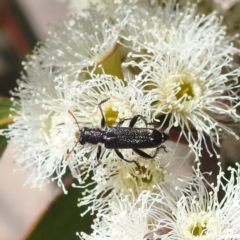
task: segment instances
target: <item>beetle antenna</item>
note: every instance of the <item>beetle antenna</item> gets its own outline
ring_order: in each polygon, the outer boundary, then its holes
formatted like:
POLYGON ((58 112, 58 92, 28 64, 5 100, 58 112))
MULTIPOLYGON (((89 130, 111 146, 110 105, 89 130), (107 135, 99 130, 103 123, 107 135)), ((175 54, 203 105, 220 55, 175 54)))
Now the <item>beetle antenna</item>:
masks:
POLYGON ((78 126, 79 130, 80 133, 81 130, 78 123, 76 118, 70 110, 68 110, 68 112, 74 119, 78 126))
MULTIPOLYGON (((81 132, 81 130, 78 123, 76 118, 70 110, 68 110, 68 112, 74 119, 77 124, 78 128, 79 128, 79 132, 81 132)), ((75 148, 77 146, 78 142, 76 142, 76 143, 72 149, 71 149, 69 153, 67 153, 66 158, 67 159, 68 159, 75 148)))
POLYGON ((72 152, 75 148, 77 146, 78 142, 76 142, 76 143, 72 149, 71 149, 69 153, 67 153, 66 158, 67 160, 69 158, 72 152))

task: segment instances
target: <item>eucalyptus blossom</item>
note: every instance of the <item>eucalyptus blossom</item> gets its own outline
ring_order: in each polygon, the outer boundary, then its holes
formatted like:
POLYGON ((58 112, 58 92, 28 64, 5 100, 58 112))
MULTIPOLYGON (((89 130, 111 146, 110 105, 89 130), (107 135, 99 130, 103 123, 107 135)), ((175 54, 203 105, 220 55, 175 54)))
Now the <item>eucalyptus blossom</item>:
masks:
POLYGON ((124 36, 126 46, 131 49, 123 66, 138 69, 134 80, 143 93, 149 96, 148 101, 153 120, 160 122, 160 128, 166 127, 168 130, 179 127, 179 136, 187 139, 191 151, 195 153, 196 159, 201 155, 202 147, 206 148, 211 157, 214 153, 219 157, 214 146, 220 147, 220 140, 223 134, 230 134, 239 139, 238 135, 231 129, 230 125, 235 122, 239 122, 240 116, 236 110, 239 104, 238 90, 240 86, 238 79, 240 71, 233 65, 233 56, 240 53, 238 49, 232 45, 233 38, 227 36, 225 27, 221 25, 222 19, 213 14, 200 16, 196 14, 196 6, 192 5, 181 8, 171 2, 164 7, 136 10, 129 24, 129 33, 124 36), (209 147, 208 138, 212 147, 209 147))

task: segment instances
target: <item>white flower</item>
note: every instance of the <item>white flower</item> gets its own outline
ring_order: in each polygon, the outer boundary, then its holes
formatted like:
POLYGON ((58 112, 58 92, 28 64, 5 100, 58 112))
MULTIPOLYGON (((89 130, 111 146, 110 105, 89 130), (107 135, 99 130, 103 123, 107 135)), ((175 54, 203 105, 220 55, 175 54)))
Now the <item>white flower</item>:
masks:
MULTIPOLYGON (((163 6, 160 5, 152 7, 142 8, 137 8, 132 11, 125 31, 122 37, 126 40, 125 44, 129 46, 135 55, 132 56, 141 58, 145 55, 147 59, 149 54, 156 54, 160 53, 162 49, 172 49, 184 51, 184 50, 194 46, 198 49, 200 45, 204 45, 206 51, 208 50, 212 52, 212 57, 215 58, 214 54, 220 58, 220 56, 225 57, 230 56, 236 52, 236 49, 232 46, 231 42, 235 37, 226 36, 226 27, 222 25, 222 18, 217 16, 215 12, 208 15, 197 15, 197 5, 191 5, 189 4, 181 6, 174 1, 170 1, 163 6)), ((205 52, 202 53, 204 56, 205 52)))
POLYGON ((130 198, 122 196, 116 197, 109 202, 109 206, 107 210, 99 211, 96 217, 92 226, 93 232, 90 236, 82 232, 77 234, 80 239, 89 240, 95 240, 93 239, 102 240, 120 239, 133 240, 137 240, 142 239, 149 232, 149 228, 151 228, 151 216, 158 213, 153 213, 148 201, 150 197, 150 193, 147 191, 143 191, 138 198, 134 198, 134 195, 130 198))
MULTIPOLYGON (((103 16, 93 9, 88 13, 86 17, 82 17, 75 15, 70 16, 61 26, 56 28, 51 33, 50 31, 46 42, 39 45, 35 50, 34 55, 29 57, 28 62, 37 61, 41 63, 44 67, 53 69, 55 73, 58 73, 68 75, 70 81, 77 79, 83 70, 101 71, 96 66, 103 66, 106 61, 113 58, 115 65, 120 67, 120 62, 121 56, 118 43, 120 33, 124 28, 128 20, 128 15, 131 10, 124 7, 119 10, 116 10, 115 14, 116 18, 114 18, 103 16)), ((107 72, 106 68, 104 73, 112 74, 112 72, 107 72)), ((114 66, 107 70, 111 71, 114 66)))
MULTIPOLYGON (((135 115, 140 113, 148 119, 148 112, 145 107, 144 99, 139 91, 133 86, 125 86, 125 83, 121 80, 108 75, 91 75, 92 80, 81 82, 75 81, 70 84, 67 78, 60 76, 56 76, 39 66, 38 71, 34 68, 28 66, 27 71, 27 77, 23 76, 23 81, 19 82, 19 87, 14 95, 21 99, 14 102, 19 105, 20 109, 16 108, 18 116, 14 116, 14 123, 9 126, 9 130, 4 130, 4 134, 16 145, 17 151, 15 158, 18 163, 31 171, 28 182, 34 187, 43 187, 46 182, 55 174, 59 185, 63 186, 61 178, 65 173, 68 166, 74 177, 78 178, 80 182, 84 180, 80 177, 88 177, 88 172, 95 168, 98 163, 96 159, 96 151, 97 145, 86 144, 84 145, 77 144, 68 158, 67 152, 70 151, 78 140, 79 132, 79 127, 101 128, 101 120, 102 116, 98 107, 98 103, 103 100, 109 99, 106 103, 102 104, 102 108, 106 121, 106 125, 116 125, 120 120, 132 118, 135 115), (67 112, 70 110, 73 114, 79 123, 77 125, 73 117, 67 112), (86 167, 87 171, 83 171, 86 167)), ((107 155, 110 163, 113 152, 107 155)), ((101 152, 104 153, 104 147, 101 152)))
POLYGON ((216 186, 207 182, 202 174, 197 170, 195 171, 196 175, 189 178, 188 180, 183 178, 176 182, 174 187, 168 192, 162 189, 160 185, 156 185, 156 192, 146 191, 141 192, 138 197, 133 196, 114 195, 109 203, 108 207, 100 210, 97 215, 92 226, 93 232, 90 236, 83 233, 79 235, 81 239, 139 239, 155 240, 159 239, 164 240, 211 240, 240 239, 240 233, 239 219, 240 213, 240 167, 238 164, 236 169, 230 168, 230 179, 225 178, 221 169, 218 177, 216 186), (223 198, 219 200, 222 189, 224 194, 223 198), (182 182, 186 183, 183 188, 182 182), (206 188, 211 189, 209 192, 206 188))
POLYGON ((197 159, 201 156, 202 144, 206 148, 211 156, 213 151, 217 155, 214 145, 220 146, 220 140, 222 133, 230 133, 238 139, 238 137, 226 123, 236 122, 240 120, 240 116, 235 112, 239 104, 239 98, 236 92, 240 85, 238 81, 240 70, 233 68, 232 63, 233 55, 239 53, 238 49, 233 47, 230 38, 226 36, 225 27, 221 26, 221 19, 217 18, 215 14, 207 16, 200 16, 196 15, 196 10, 194 6, 184 8, 182 12, 177 4, 177 10, 173 9, 174 3, 168 3, 165 8, 159 7, 154 8, 149 8, 148 11, 143 10, 135 11, 131 16, 129 34, 123 37, 132 49, 128 56, 129 62, 123 63, 123 66, 131 66, 139 68, 139 72, 135 79, 138 83, 139 88, 145 93, 149 95, 149 107, 151 110, 153 119, 157 121, 162 120, 161 127, 164 125, 169 129, 176 127, 180 127, 180 132, 179 137, 184 136, 188 141, 190 148, 195 154, 197 159), (211 147, 208 145, 206 135, 211 139, 211 147))
POLYGON ((40 65, 36 68, 28 66, 26 75, 22 75, 22 80, 18 82, 18 87, 14 94, 13 92, 16 115, 13 116, 13 124, 9 125, 8 129, 2 131, 5 136, 9 137, 15 146, 15 161, 24 168, 30 171, 30 175, 27 182, 30 183, 34 187, 43 187, 55 173, 57 176, 58 184, 62 186, 61 176, 66 172, 66 168, 68 164, 63 161, 67 149, 75 139, 74 133, 71 127, 71 119, 69 119, 67 111, 68 106, 59 106, 58 111, 49 110, 45 102, 50 102, 54 106, 54 99, 61 97, 60 92, 55 89, 56 82, 55 81, 56 76, 46 69, 43 69, 40 65))
MULTIPOLYGON (((159 233, 158 228, 160 227, 159 222, 159 216, 161 216, 165 213, 171 215, 171 213, 167 212, 171 206, 165 206, 158 202, 162 199, 156 197, 163 193, 169 198, 169 204, 175 203, 180 197, 189 192, 189 188, 194 188, 196 183, 195 184, 194 178, 180 177, 175 176, 175 180, 165 186, 161 183, 154 186, 155 192, 148 190, 144 190, 137 196, 131 191, 128 195, 113 193, 112 198, 108 200, 108 205, 103 208, 99 209, 93 224, 92 226, 93 232, 90 236, 84 233, 78 234, 81 239, 110 239, 128 239, 135 240, 142 239, 154 229, 154 233, 159 233)), ((168 232, 168 229, 161 229, 161 233, 168 232)))
MULTIPOLYGON (((146 101, 141 92, 136 89, 134 85, 125 85, 125 82, 115 77, 108 75, 91 75, 91 80, 80 82, 76 81, 72 83, 67 87, 65 85, 57 87, 64 93, 66 100, 67 101, 71 102, 71 108, 69 108, 75 117, 78 123, 78 127, 76 126, 75 121, 69 114, 69 118, 73 119, 71 123, 75 124, 75 130, 77 134, 82 127, 87 127, 91 128, 96 127, 101 129, 102 116, 98 104, 103 101, 106 100, 101 106, 105 120, 105 126, 117 125, 121 121, 126 119, 121 126, 129 126, 129 119, 130 119, 137 114, 139 114, 145 117, 147 122, 149 122, 149 110, 144 106, 147 106, 146 101)), ((85 145, 77 144, 68 160, 79 158, 89 173, 93 169, 95 173, 97 163, 96 158, 98 145, 93 145, 86 143, 85 145), (85 156, 87 152, 88 156, 85 156)), ((112 149, 106 150, 103 145, 101 148, 101 157, 100 155, 101 166, 115 164, 115 161, 122 166, 122 161, 112 149)), ((76 176, 82 184, 88 175, 84 176, 86 172, 81 170, 75 174, 76 176)), ((133 151, 130 149, 121 149, 121 152, 124 157, 129 155, 133 151)), ((144 122, 138 121, 135 126, 145 126, 144 122)), ((127 163, 130 164, 136 166, 134 163, 127 163)), ((61 99, 58 104, 61 104, 61 99)), ((71 145, 74 146, 74 141, 71 145)))
MULTIPOLYGON (((76 187, 82 188, 86 188, 85 181, 90 171, 93 170, 92 184, 96 183, 96 185, 92 190, 86 189, 83 194, 87 196, 81 198, 80 205, 91 205, 88 210, 92 212, 105 207, 114 194, 138 195, 144 190, 154 191, 155 184, 163 184, 164 188, 168 188, 170 183, 175 182, 176 178, 166 171, 165 168, 169 163, 170 156, 163 156, 164 149, 141 149, 149 155, 159 154, 153 159, 144 159, 135 153, 130 149, 118 149, 127 161, 125 161, 118 156, 113 149, 106 150, 103 145, 101 151, 100 165, 96 168, 96 159, 97 145, 93 145, 87 144, 83 146, 78 144, 71 156, 73 159, 78 158, 88 153, 88 156, 84 158, 85 172, 83 168, 74 176, 79 179, 81 185, 76 187)), ((75 82, 71 84, 67 91, 64 88, 72 102, 76 103, 71 110, 76 118, 80 129, 83 127, 92 127, 92 125, 100 127, 102 116, 98 105, 99 101, 108 100, 101 105, 106 122, 106 125, 115 125, 124 119, 123 127, 128 127, 131 120, 134 115, 139 114, 143 116, 148 123, 150 114, 148 107, 146 109, 148 99, 132 85, 124 86, 124 82, 109 75, 101 75, 97 76, 93 75, 92 79, 83 83, 75 82), (80 91, 79 89, 83 89, 83 85, 88 89, 80 91)), ((140 119, 133 127, 146 127, 145 123, 140 119)))
POLYGON ((26 66, 27 71, 22 76, 21 81, 18 81, 18 88, 12 93, 14 106, 13 124, 9 125, 7 129, 1 131, 2 134, 9 138, 14 145, 14 158, 21 168, 20 170, 28 170, 30 174, 26 183, 34 187, 43 188, 46 183, 50 182, 51 178, 56 179, 59 186, 62 186, 65 192, 65 189, 61 178, 66 172, 67 167, 72 164, 64 160, 67 152, 76 138, 71 118, 68 113, 69 105, 56 105, 55 100, 64 98, 61 92, 56 89, 57 82, 57 78, 50 70, 42 68, 41 64, 34 67, 26 66))
MULTIPOLYGON (((139 74, 137 81, 141 89, 151 97, 149 108, 151 108, 153 118, 157 120, 160 116, 163 119, 160 128, 167 123, 168 129, 175 127, 180 127, 180 136, 182 135, 188 140, 190 148, 196 155, 201 156, 201 144, 203 143, 210 155, 212 154, 206 141, 206 134, 216 146, 220 146, 220 139, 222 132, 230 133, 238 139, 239 138, 226 123, 233 121, 239 121, 240 117, 235 110, 239 104, 239 98, 236 92, 240 86, 238 80, 239 70, 230 70, 226 73, 222 72, 224 67, 228 67, 231 61, 227 58, 222 63, 218 62, 212 62, 212 57, 210 52, 206 53, 204 59, 199 58, 198 51, 193 50, 190 46, 184 52, 178 51, 172 51, 156 56, 149 62, 141 76, 139 74), (196 130, 195 134, 193 130, 196 130)), ((199 46, 199 52, 202 52, 204 47, 199 46)), ((214 146, 211 147, 215 151, 214 146)))
POLYGON ((147 203, 149 192, 143 192, 140 197, 134 200, 134 195, 131 201, 126 197, 117 197, 113 201, 109 202, 109 213, 103 212, 100 211, 97 215, 92 226, 93 232, 90 236, 84 233, 77 233, 80 239, 91 240, 95 239, 98 240, 103 240, 122 239, 126 240, 143 239, 143 237, 148 231, 148 201, 147 203))
MULTIPOLYGON (((132 196, 136 197, 144 191, 154 192, 157 185, 161 185, 161 187, 167 191, 173 187, 177 181, 177 177, 166 170, 166 167, 169 163, 169 156, 160 153, 153 159, 145 159, 135 154, 130 154, 124 150, 124 157, 131 160, 134 159, 140 166, 140 170, 135 164, 126 162, 125 161, 119 162, 119 158, 115 157, 114 162, 109 162, 109 158, 105 157, 102 157, 101 164, 96 170, 92 179, 95 183, 95 187, 90 190, 86 189, 83 193, 83 197, 80 198, 79 206, 86 205, 90 207, 87 209, 93 213, 97 210, 105 208, 114 196, 124 195, 128 196, 131 201, 132 196)), ((77 186, 80 188, 85 188, 85 186, 77 186)))
POLYGON ((159 216, 158 227, 154 227, 154 230, 161 228, 169 230, 165 234, 161 234, 161 239, 177 239, 192 240, 196 239, 207 240, 220 239, 218 240, 233 239, 240 239, 240 233, 239 220, 240 212, 240 186, 239 182, 240 176, 240 169, 238 164, 237 169, 230 168, 230 179, 225 178, 223 173, 220 169, 220 173, 217 179, 217 185, 215 186, 205 181, 203 176, 199 173, 197 173, 198 181, 198 185, 195 185, 195 190, 194 188, 183 196, 179 200, 175 202, 169 197, 162 192, 162 193, 155 197, 155 205, 160 204, 165 209, 169 208, 169 211, 158 211, 159 216), (221 189, 223 190, 224 196, 221 200, 218 200, 221 195, 221 189), (210 193, 206 190, 205 184, 211 189, 210 193))

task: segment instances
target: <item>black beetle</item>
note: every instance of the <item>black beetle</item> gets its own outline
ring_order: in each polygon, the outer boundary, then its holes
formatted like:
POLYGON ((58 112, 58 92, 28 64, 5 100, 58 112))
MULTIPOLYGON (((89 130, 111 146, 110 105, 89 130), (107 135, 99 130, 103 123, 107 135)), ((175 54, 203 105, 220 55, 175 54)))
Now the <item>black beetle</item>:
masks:
MULTIPOLYGON (((105 127, 105 118, 101 106, 104 103, 109 100, 109 98, 99 102, 98 106, 102 116, 101 123, 101 128, 92 128, 84 127, 81 129, 79 128, 80 135, 79 139, 79 143, 82 145, 88 143, 96 145, 97 144, 104 144, 105 148, 110 149, 114 149, 116 153, 122 160, 135 163, 140 170, 140 166, 138 162, 134 160, 129 160, 125 159, 119 149, 131 149, 139 155, 144 158, 150 159, 154 158, 157 154, 160 148, 163 148, 166 153, 165 146, 160 145, 169 139, 169 135, 156 129, 152 128, 134 128, 135 123, 140 119, 142 119, 146 126, 149 125, 146 120, 142 115, 136 115, 132 118, 130 120, 129 127, 120 127, 124 122, 129 119, 125 119, 121 121, 115 126, 111 126, 105 127), (139 149, 140 148, 156 148, 155 152, 152 156, 139 149)), ((101 145, 98 145, 97 156, 97 160, 99 161, 101 153, 101 145)), ((73 115, 71 111, 67 111, 70 113, 77 123, 75 116, 73 115)), ((68 158, 78 142, 68 154, 67 157, 68 158)))

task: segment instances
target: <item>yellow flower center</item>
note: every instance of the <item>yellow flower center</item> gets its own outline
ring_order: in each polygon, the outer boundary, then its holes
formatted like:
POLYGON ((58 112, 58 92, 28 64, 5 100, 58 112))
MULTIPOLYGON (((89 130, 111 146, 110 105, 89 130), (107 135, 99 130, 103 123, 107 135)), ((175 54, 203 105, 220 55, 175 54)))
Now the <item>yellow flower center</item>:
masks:
POLYGON ((219 224, 212 211, 207 212, 205 211, 201 211, 198 213, 189 213, 183 221, 181 221, 182 228, 182 232, 185 240, 195 240, 199 239, 204 240, 208 240, 217 239, 217 237, 219 233, 219 224))
POLYGON ((110 100, 108 104, 108 102, 104 103, 103 112, 104 110, 105 118, 105 125, 108 126, 115 125, 117 123, 118 115, 119 114, 117 110, 113 110, 112 102, 110 100))
POLYGON ((166 102, 172 110, 184 112, 185 111, 191 111, 197 107, 199 108, 201 104, 203 91, 199 79, 194 78, 191 74, 185 73, 174 73, 176 74, 171 74, 167 77, 165 79, 161 85, 160 90, 164 96, 166 100, 166 102))
POLYGON ((132 164, 132 170, 130 165, 122 166, 119 172, 119 182, 120 182, 122 186, 121 190, 127 190, 131 189, 133 193, 137 196, 141 191, 146 190, 153 190, 155 185, 155 184, 159 184, 164 182, 165 180, 165 172, 164 168, 161 167, 156 165, 156 162, 152 161, 147 162, 145 159, 137 158, 136 161, 140 164, 141 170, 141 171, 136 167, 132 164))
POLYGON ((197 222, 195 226, 192 226, 192 230, 190 227, 190 232, 191 232, 193 236, 201 236, 206 234, 206 223, 197 222))
POLYGON ((191 100, 194 96, 194 91, 193 93, 192 85, 188 82, 183 82, 181 83, 180 84, 180 89, 179 91, 176 95, 177 99, 180 99, 182 96, 187 95, 188 97, 186 98, 186 102, 187 101, 191 100))

